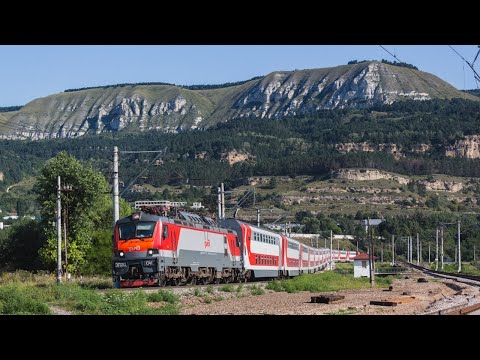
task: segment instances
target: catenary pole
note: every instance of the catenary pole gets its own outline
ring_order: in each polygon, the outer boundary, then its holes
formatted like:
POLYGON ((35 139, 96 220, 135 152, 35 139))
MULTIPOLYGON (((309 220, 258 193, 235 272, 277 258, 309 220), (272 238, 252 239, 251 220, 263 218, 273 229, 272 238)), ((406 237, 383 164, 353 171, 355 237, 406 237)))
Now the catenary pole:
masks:
POLYGON ((60 176, 58 176, 57 181, 57 284, 61 284, 62 280, 61 255, 61 244, 62 240, 61 227, 61 180, 60 176))
POLYGON ((118 170, 119 172, 119 166, 118 147, 114 145, 113 158, 113 196, 114 214, 113 225, 115 226, 116 221, 120 220, 119 219, 119 175, 118 170))

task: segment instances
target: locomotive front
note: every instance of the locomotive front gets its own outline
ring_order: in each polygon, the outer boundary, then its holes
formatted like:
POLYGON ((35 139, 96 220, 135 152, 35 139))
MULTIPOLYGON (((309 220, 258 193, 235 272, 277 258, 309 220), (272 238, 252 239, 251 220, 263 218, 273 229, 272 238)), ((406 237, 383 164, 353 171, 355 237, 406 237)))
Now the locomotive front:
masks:
POLYGON ((164 281, 164 263, 160 253, 160 249, 162 226, 161 217, 141 212, 136 212, 130 216, 117 221, 114 232, 113 257, 113 279, 115 287, 125 287, 151 285, 163 285, 164 281))

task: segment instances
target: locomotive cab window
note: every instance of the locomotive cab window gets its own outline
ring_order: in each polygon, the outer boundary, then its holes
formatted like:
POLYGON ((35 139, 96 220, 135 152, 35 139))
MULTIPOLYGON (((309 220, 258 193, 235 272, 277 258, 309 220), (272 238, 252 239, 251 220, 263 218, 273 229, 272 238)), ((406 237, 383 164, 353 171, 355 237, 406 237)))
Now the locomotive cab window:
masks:
POLYGON ((152 237, 155 226, 155 222, 129 222, 127 223, 123 223, 118 226, 120 240, 127 240, 137 238, 141 238, 152 237))

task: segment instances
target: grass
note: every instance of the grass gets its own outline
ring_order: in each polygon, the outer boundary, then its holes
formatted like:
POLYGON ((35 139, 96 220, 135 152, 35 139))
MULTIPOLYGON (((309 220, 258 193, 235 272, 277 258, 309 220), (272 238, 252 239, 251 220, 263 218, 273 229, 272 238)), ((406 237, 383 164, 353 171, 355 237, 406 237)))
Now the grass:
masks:
POLYGON ((252 285, 250 288, 250 294, 254 296, 261 295, 265 294, 265 290, 261 287, 260 286, 252 285))
POLYGON ((202 292, 199 288, 195 288, 194 291, 194 296, 198 297, 201 296, 202 296, 202 292))
POLYGON ((222 286, 218 289, 223 292, 228 292, 230 293, 235 291, 235 287, 234 286, 230 284, 227 284, 222 286))
POLYGON ((38 314, 42 315, 51 314, 50 306, 54 306, 71 312, 75 314, 103 314, 107 315, 148 314, 179 314, 179 297, 169 291, 160 290, 155 293, 147 294, 141 290, 136 290, 128 292, 117 289, 107 289, 103 295, 97 290, 110 287, 111 280, 104 278, 84 278, 80 280, 65 282, 57 286, 54 275, 37 275, 24 271, 18 271, 10 274, 3 273, 0 277, 0 314, 38 314), (165 303, 160 306, 152 306, 151 303, 165 303))
MULTIPOLYGON (((467 262, 462 262, 462 274, 480 275, 480 269, 477 268, 473 263, 467 262)), ((444 263, 444 270, 442 271, 446 272, 457 273, 458 271, 458 263, 444 263)), ((430 267, 433 271, 435 268, 435 263, 432 263, 430 267)), ((441 271, 441 267, 439 262, 439 271, 441 271)))
MULTIPOLYGON (((370 285, 368 278, 353 278, 353 264, 337 264, 337 269, 333 271, 327 271, 315 274, 304 274, 289 280, 275 280, 267 284, 266 288, 277 292, 284 291, 289 293, 293 293, 301 291, 320 292, 327 292, 348 289, 368 288, 370 285)), ((375 280, 376 287, 385 288, 391 284, 392 280, 390 276, 386 277, 376 277, 375 280)))
POLYGON ((339 309, 338 311, 327 313, 324 314, 326 315, 349 315, 354 314, 358 311, 355 309, 339 309))
POLYGON ((151 302, 166 302, 172 304, 178 303, 179 301, 179 296, 175 294, 172 291, 160 290, 158 292, 154 293, 149 293, 147 296, 148 301, 151 302))

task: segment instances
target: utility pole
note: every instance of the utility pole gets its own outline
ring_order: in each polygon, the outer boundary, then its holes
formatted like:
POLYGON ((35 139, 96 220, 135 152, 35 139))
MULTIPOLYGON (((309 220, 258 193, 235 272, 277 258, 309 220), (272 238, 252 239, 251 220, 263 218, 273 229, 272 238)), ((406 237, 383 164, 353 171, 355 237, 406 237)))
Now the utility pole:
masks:
POLYGON ((458 272, 460 273, 462 269, 461 256, 461 241, 460 218, 458 221, 458 272))
POLYGON ((64 242, 65 264, 65 280, 69 280, 68 265, 68 261, 67 240, 68 218, 68 192, 74 191, 73 190, 72 185, 63 185, 61 188, 61 192, 63 192, 67 193, 66 196, 66 201, 64 202, 63 213, 63 224, 64 242))
POLYGON ((476 258, 475 254, 475 251, 476 249, 474 244, 473 260, 474 261, 476 261, 475 256, 476 258))
POLYGON ((392 266, 395 266, 395 250, 394 237, 396 236, 392 235, 392 266))
POLYGON ((410 238, 408 235, 407 240, 407 262, 410 262, 410 238))
POLYGON ((67 212, 66 212, 68 204, 64 204, 64 210, 63 208, 64 217, 63 222, 64 226, 63 230, 64 234, 64 242, 65 262, 65 280, 67 280, 67 276, 68 272, 67 268, 68 264, 67 247, 67 212))
POLYGON ((417 265, 419 265, 420 261, 419 255, 420 251, 419 240, 419 235, 417 232, 417 238, 416 236, 417 240, 417 265))
POLYGON ((370 219, 368 217, 367 222, 367 233, 369 240, 370 252, 369 256, 370 262, 369 266, 370 284, 372 288, 375 287, 375 283, 373 267, 374 256, 373 253, 373 243, 371 233, 370 223, 370 219))
POLYGON ((337 259, 340 260, 340 256, 339 243, 339 238, 337 238, 337 259))
POLYGON ((429 241, 428 246, 428 263, 430 264, 431 260, 430 253, 431 255, 430 249, 431 251, 430 243, 429 241))
POLYGON ((118 146, 114 146, 113 157, 113 200, 114 214, 113 225, 115 226, 116 221, 119 220, 119 175, 118 171, 119 167, 118 146))
POLYGON ((436 233, 436 254, 435 263, 436 261, 435 271, 438 271, 438 266, 439 256, 438 258, 439 252, 439 242, 438 244, 439 236, 439 230, 437 226, 436 233))
POLYGON ((381 263, 383 263, 383 254, 384 246, 382 242, 381 253, 381 263))
POLYGON ((410 255, 411 257, 410 262, 413 263, 413 236, 410 236, 410 255))
POLYGON ((330 270, 333 270, 333 232, 331 229, 330 234, 330 270))
MULTIPOLYGON (((257 221, 257 226, 260 227, 260 209, 256 209, 257 221)), ((285 226, 285 235, 287 235, 286 223, 285 226)))
POLYGON ((422 243, 420 240, 420 263, 424 262, 423 261, 423 254, 422 256, 423 251, 422 247, 422 243))
POLYGON ((221 212, 221 218, 224 219, 225 219, 225 196, 224 187, 224 183, 221 183, 221 205, 222 203, 221 212))
POLYGON ((61 284, 62 280, 61 255, 61 243, 62 239, 61 230, 61 180, 60 176, 58 176, 57 181, 57 284, 61 284))
POLYGON ((441 260, 441 269, 443 272, 444 268, 444 228, 442 224, 441 231, 441 248, 440 252, 441 260))
POLYGON ((221 203, 221 188, 219 187, 217 187, 217 203, 218 209, 217 211, 218 219, 221 219, 222 212, 221 203))

